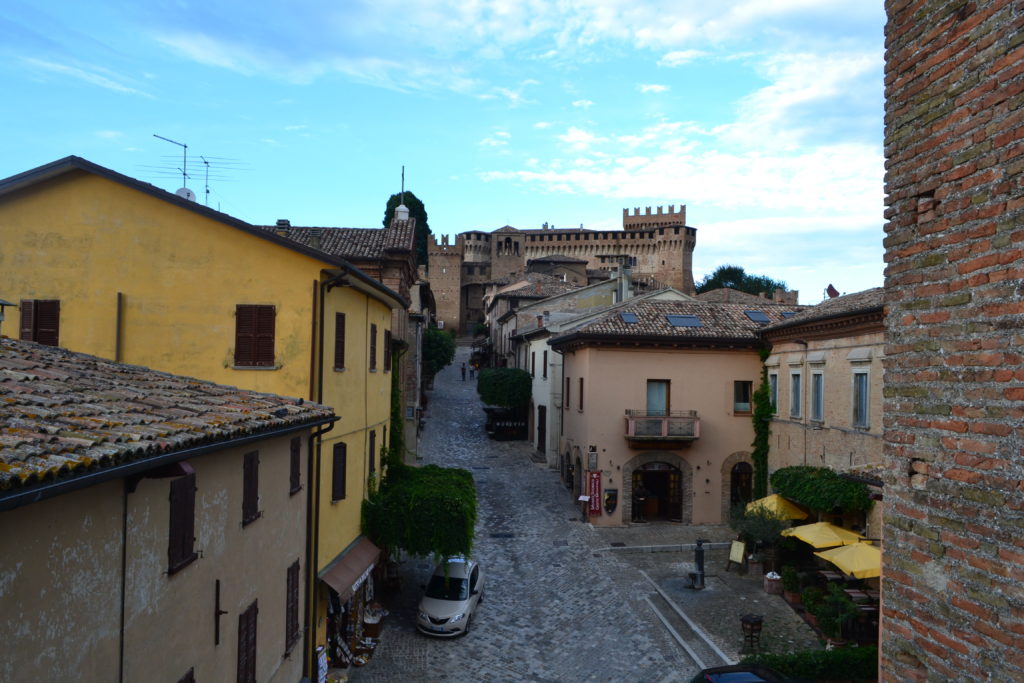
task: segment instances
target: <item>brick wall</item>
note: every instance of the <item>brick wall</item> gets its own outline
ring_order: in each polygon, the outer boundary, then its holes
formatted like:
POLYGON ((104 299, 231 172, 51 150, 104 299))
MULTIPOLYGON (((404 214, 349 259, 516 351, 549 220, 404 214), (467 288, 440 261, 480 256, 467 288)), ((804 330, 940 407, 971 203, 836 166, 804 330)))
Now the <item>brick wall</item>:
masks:
POLYGON ((1024 4, 1017 0, 887 0, 886 121, 887 194, 886 257, 887 341, 885 423, 886 474, 883 599, 882 680, 1024 680, 1024 427, 1024 220, 1024 4))

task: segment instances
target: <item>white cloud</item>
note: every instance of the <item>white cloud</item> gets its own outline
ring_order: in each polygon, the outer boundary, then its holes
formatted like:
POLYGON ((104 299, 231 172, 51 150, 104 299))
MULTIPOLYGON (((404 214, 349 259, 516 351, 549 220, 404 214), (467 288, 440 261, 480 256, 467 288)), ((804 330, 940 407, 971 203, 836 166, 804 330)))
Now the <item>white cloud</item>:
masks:
POLYGON ((552 122, 543 121, 539 121, 535 123, 534 122, 533 127, 539 129, 546 129, 552 126, 552 122))
POLYGON ((123 137, 124 133, 120 131, 102 130, 104 131, 98 131, 94 134, 98 137, 104 139, 115 139, 123 137))
POLYGON ((590 108, 594 103, 593 101, 586 99, 580 99, 572 102, 572 106, 574 107, 586 109, 590 108))
POLYGON ((148 98, 153 98, 150 94, 124 84, 120 82, 121 77, 110 73, 104 69, 90 65, 84 68, 32 58, 22 58, 23 62, 39 70, 55 73, 77 79, 96 86, 121 93, 138 95, 148 98))
POLYGON ((478 144, 485 147, 495 147, 506 146, 511 138, 511 134, 506 131, 496 131, 491 135, 481 140, 478 144))
POLYGON ((560 140, 568 145, 573 149, 578 151, 582 151, 586 150, 594 144, 605 140, 589 132, 576 127, 570 127, 565 134, 558 136, 560 140))
POLYGON ((675 67, 682 66, 691 62, 707 54, 706 52, 699 50, 692 50, 687 50, 673 51, 666 54, 658 61, 658 66, 675 67))
POLYGON ((658 84, 640 84, 638 87, 639 91, 643 93, 661 93, 665 92, 669 90, 669 86, 658 84))

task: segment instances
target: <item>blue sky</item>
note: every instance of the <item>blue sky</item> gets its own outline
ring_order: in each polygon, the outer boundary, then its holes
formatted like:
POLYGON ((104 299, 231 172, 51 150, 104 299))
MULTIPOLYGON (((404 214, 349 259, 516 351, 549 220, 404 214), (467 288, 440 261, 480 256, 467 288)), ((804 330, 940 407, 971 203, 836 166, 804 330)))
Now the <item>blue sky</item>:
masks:
POLYGON ((372 0, 368 1, 98 0, 79 2, 5 0, 0 7, 0 124, 4 133, 0 178, 73 154, 172 191, 181 186, 181 149, 153 134, 188 144, 190 188, 206 201, 202 156, 211 162, 209 205, 254 224, 288 218, 296 225, 379 227, 388 195, 399 190, 401 167, 406 166, 406 186, 425 203, 434 234, 453 234, 472 229, 559 227, 620 228, 623 208, 686 204, 688 224, 699 229, 693 267, 698 278, 727 262, 779 279, 801 291, 801 303, 817 303, 829 282, 845 293, 883 284, 883 25, 882 0, 372 0))

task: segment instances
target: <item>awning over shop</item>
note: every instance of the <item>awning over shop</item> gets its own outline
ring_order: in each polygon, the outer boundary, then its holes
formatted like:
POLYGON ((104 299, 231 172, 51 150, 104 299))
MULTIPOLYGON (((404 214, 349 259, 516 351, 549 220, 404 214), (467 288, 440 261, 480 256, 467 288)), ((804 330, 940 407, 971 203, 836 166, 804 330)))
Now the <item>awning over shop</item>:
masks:
POLYGON ((748 503, 746 507, 746 512, 752 512, 759 509, 783 519, 790 519, 801 520, 808 517, 808 513, 792 502, 775 493, 768 496, 748 503))
POLYGON ((380 554, 380 549, 364 536, 351 545, 333 564, 319 574, 319 578, 326 583, 337 592, 341 601, 345 602, 362 584, 375 564, 380 554))
POLYGON ((790 528, 782 531, 781 536, 794 536, 816 548, 825 548, 837 546, 854 544, 866 539, 858 533, 850 531, 826 522, 819 522, 790 528))
POLYGON ((871 578, 880 576, 881 560, 881 553, 879 548, 866 542, 862 542, 843 546, 814 554, 827 560, 844 572, 857 578, 871 578))

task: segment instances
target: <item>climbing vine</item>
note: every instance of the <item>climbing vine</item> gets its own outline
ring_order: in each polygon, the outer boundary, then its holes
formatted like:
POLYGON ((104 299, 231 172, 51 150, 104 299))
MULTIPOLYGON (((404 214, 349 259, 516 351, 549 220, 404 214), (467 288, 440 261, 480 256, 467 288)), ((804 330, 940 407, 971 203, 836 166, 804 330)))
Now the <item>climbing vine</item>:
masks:
POLYGON ((805 465, 782 468, 773 473, 771 479, 773 490, 788 499, 817 511, 828 512, 838 508, 848 512, 863 512, 869 510, 873 504, 865 484, 845 479, 830 469, 805 465))
POLYGON ((767 368, 762 364, 770 352, 766 348, 760 351, 762 363, 760 384, 752 396, 753 408, 752 418, 753 422, 754 438, 751 457, 753 462, 753 498, 758 499, 767 495, 768 477, 768 458, 770 446, 770 432, 771 422, 774 411, 771 401, 771 393, 767 373, 767 368))

